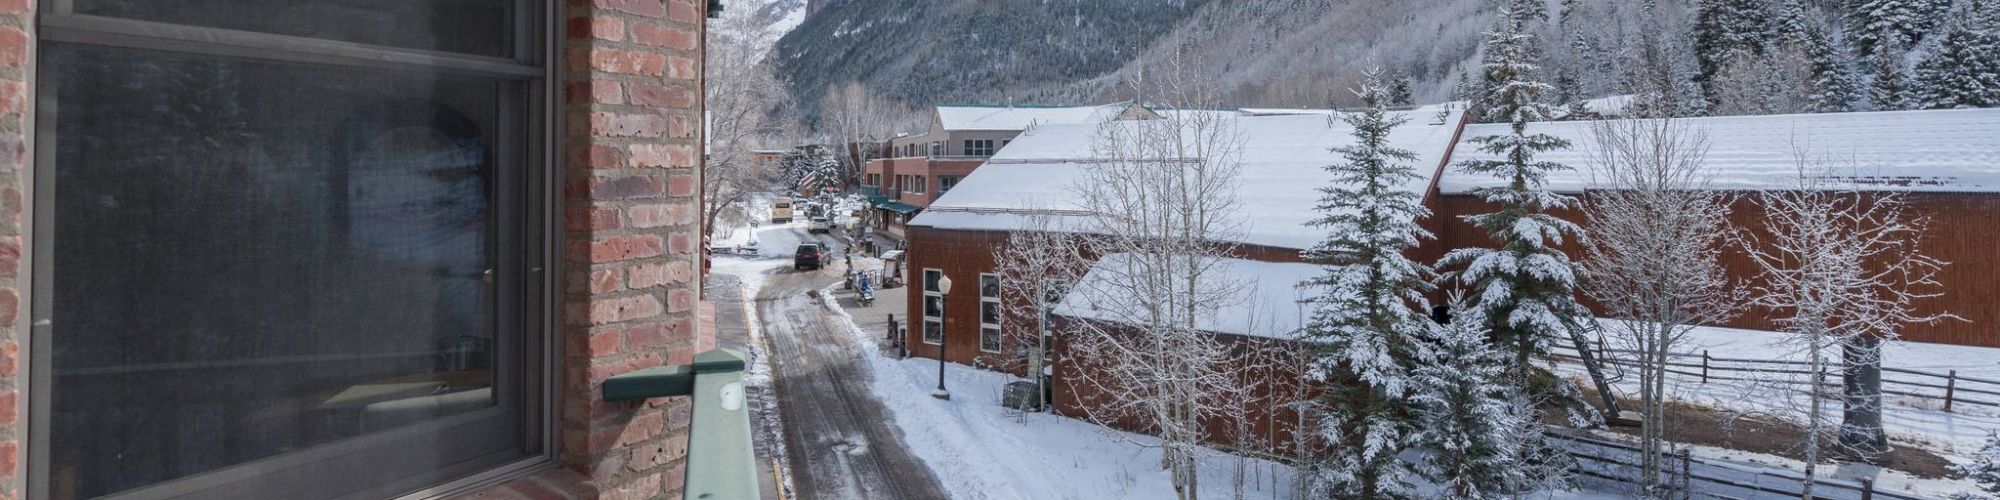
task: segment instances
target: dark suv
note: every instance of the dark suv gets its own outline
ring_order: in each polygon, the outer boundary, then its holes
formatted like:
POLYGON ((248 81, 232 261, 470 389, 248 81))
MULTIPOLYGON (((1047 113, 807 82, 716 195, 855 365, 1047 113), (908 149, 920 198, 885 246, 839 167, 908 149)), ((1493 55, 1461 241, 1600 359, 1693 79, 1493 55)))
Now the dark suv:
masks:
POLYGON ((821 245, 810 243, 800 244, 795 252, 795 261, 794 266, 796 270, 820 270, 823 266, 823 251, 821 245))

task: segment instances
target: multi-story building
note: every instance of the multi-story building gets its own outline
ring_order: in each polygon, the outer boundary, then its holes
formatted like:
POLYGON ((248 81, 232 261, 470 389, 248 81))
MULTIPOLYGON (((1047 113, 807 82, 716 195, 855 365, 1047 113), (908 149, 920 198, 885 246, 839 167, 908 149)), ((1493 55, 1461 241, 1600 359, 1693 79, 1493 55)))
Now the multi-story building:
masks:
POLYGON ((942 105, 935 108, 930 129, 926 133, 895 138, 887 143, 888 158, 868 161, 864 171, 863 188, 875 209, 869 223, 895 238, 903 237, 906 222, 961 181, 1025 130, 1038 126, 1103 123, 1108 121, 1156 119, 1159 115, 1138 103, 1124 102, 1094 106, 1057 107, 1045 106, 982 106, 942 105))

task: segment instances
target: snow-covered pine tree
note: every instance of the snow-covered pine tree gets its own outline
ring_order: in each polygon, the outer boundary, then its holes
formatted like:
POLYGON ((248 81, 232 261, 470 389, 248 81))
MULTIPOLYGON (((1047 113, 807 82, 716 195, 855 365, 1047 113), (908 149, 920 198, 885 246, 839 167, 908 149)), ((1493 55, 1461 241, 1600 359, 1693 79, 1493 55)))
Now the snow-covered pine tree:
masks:
POLYGON ((1813 18, 1805 0, 1789 0, 1779 9, 1774 25, 1774 40, 1780 52, 1793 51, 1802 54, 1809 60, 1811 74, 1805 90, 1813 112, 1842 112, 1851 110, 1859 95, 1844 46, 1835 42, 1830 34, 1831 28, 1813 18))
POLYGON ((1918 99, 1917 107, 1929 109, 1948 109, 1966 107, 1989 107, 2000 105, 2000 36, 1961 24, 1951 30, 1941 39, 1939 47, 1916 65, 1912 94, 1918 99))
POLYGON ((1699 68, 1696 80, 1706 86, 1731 62, 1745 55, 1755 56, 1763 53, 1771 31, 1771 15, 1762 3, 1756 0, 1696 0, 1691 35, 1699 68))
POLYGON ((1316 366, 1321 379, 1337 381, 1318 406, 1323 412, 1319 431, 1331 450, 1312 480, 1322 494, 1340 498, 1412 498, 1410 479, 1413 471, 1397 455, 1409 446, 1414 434, 1405 397, 1412 389, 1408 376, 1430 327, 1424 302, 1435 274, 1425 265, 1406 259, 1404 252, 1432 236, 1416 223, 1429 214, 1417 194, 1404 187, 1423 178, 1411 164, 1416 153, 1389 145, 1389 133, 1408 119, 1387 115, 1387 91, 1376 69, 1367 73, 1357 93, 1367 107, 1343 118, 1354 130, 1355 144, 1335 149, 1346 161, 1326 167, 1335 180, 1325 188, 1317 210, 1323 215, 1311 224, 1329 230, 1328 238, 1305 254, 1307 260, 1325 267, 1327 273, 1306 283, 1320 291, 1302 335, 1324 348, 1316 366))
POLYGON ((1513 404, 1513 392, 1505 380, 1504 358, 1488 343, 1483 330, 1484 320, 1475 313, 1458 315, 1452 322, 1436 329, 1425 354, 1410 375, 1414 392, 1411 397, 1419 432, 1415 439, 1425 458, 1422 473, 1454 498, 1471 499, 1500 498, 1519 491, 1528 478, 1520 462, 1522 441, 1512 438, 1532 414, 1522 414, 1523 408, 1513 404))
POLYGON ((1861 0, 1853 2, 1849 15, 1849 24, 1857 51, 1863 54, 1874 54, 1885 45, 1896 51, 1907 50, 1910 46, 1922 40, 1925 34, 1937 24, 1937 19, 1949 4, 1949 0, 1861 0))
MULTIPOLYGON (((1489 93, 1494 96, 1485 118, 1512 122, 1511 133, 1472 138, 1480 151, 1501 159, 1464 161, 1456 167, 1463 173, 1496 176, 1507 181, 1505 186, 1475 189, 1474 194, 1502 208, 1497 212, 1463 217, 1501 244, 1498 248, 1468 248, 1453 250, 1440 261, 1440 266, 1466 266, 1453 277, 1474 289, 1475 307, 1488 319, 1496 340, 1514 348, 1515 383, 1526 384, 1531 377, 1533 356, 1546 353, 1552 339, 1561 338, 1573 323, 1573 318, 1588 313, 1576 302, 1575 264, 1554 246, 1582 229, 1547 212, 1574 206, 1575 199, 1548 191, 1543 184, 1548 172, 1572 169, 1563 164, 1534 160, 1535 153, 1571 147, 1569 141, 1549 135, 1528 133, 1528 123, 1548 119, 1551 108, 1540 99, 1551 87, 1532 78, 1533 65, 1525 48, 1534 37, 1520 31, 1521 25, 1504 14, 1501 28, 1487 34, 1486 49, 1495 59, 1486 65, 1487 81, 1500 82, 1489 93)), ((1554 392, 1533 389, 1535 396, 1554 392)))
POLYGON ((1869 99, 1872 109, 1878 111, 1904 110, 1912 108, 1911 83, 1903 64, 1903 51, 1890 44, 1878 44, 1871 62, 1873 69, 1873 76, 1869 90, 1869 99))
POLYGON ((2000 433, 1989 433, 1987 440, 1971 462, 1958 467, 1960 472, 1967 475, 1985 493, 2000 495, 2000 433))
POLYGON ((1414 104, 1413 90, 1414 84, 1411 77, 1405 72, 1397 71, 1388 83, 1388 90, 1389 106, 1409 106, 1414 104))

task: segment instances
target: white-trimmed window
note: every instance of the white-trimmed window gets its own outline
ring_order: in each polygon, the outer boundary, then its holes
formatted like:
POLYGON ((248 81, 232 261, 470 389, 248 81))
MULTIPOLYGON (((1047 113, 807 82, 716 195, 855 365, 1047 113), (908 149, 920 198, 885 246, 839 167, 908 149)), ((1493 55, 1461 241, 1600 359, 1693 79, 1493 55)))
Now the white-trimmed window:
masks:
POLYGON ((979 288, 980 300, 979 304, 980 324, 980 349, 985 352, 996 353, 1002 349, 1001 329, 1002 325, 1002 311, 1000 299, 1001 292, 1000 277, 996 274, 983 273, 979 275, 979 288))
POLYGON ((963 140, 963 147, 965 154, 969 156, 992 156, 995 152, 994 141, 990 139, 984 139, 982 140, 963 140))
POLYGON ((922 316, 923 330, 922 342, 930 344, 938 344, 942 342, 944 336, 943 327, 943 319, 944 295, 939 289, 939 282, 943 275, 941 270, 928 268, 923 270, 922 316))

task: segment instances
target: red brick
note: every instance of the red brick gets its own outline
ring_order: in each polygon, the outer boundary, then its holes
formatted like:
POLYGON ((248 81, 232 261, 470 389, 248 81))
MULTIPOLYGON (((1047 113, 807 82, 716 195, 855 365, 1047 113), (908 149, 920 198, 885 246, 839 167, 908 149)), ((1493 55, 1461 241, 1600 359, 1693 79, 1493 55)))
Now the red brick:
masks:
MULTIPOLYGON (((676 145, 636 144, 631 146, 629 150, 631 166, 637 168, 689 168, 694 166, 694 150, 693 146, 676 145)), ((656 115, 651 118, 661 118, 656 115)))
POLYGON ((637 264, 629 268, 627 286, 635 291, 654 287, 668 283, 667 279, 668 273, 665 266, 658 264, 637 264))
POLYGON ((695 46, 695 37, 690 30, 653 23, 632 24, 631 31, 633 41, 641 44, 685 50, 693 50, 695 46))
POLYGON ((666 193, 670 196, 693 196, 695 193, 695 179, 693 175, 673 175, 667 182, 667 186, 666 193))
POLYGON ((675 138, 693 138, 693 127, 690 125, 687 117, 683 115, 676 115, 669 118, 668 137, 675 138))
POLYGON ((23 82, 11 80, 7 81, 0 81, 0 112, 10 116, 23 114, 26 108, 27 88, 23 82))
POLYGON ((620 447, 647 440, 658 436, 665 426, 664 415, 659 412, 649 412, 634 416, 620 432, 614 446, 620 447))
POLYGON ((686 232, 673 232, 667 238, 667 252, 675 254, 685 254, 694 251, 693 246, 694 236, 686 232))
POLYGON ((13 277, 18 275, 19 264, 21 255, 20 240, 18 236, 0 237, 0 277, 13 277))
POLYGON ((624 176, 620 177, 595 177, 588 182, 588 199, 599 200, 615 200, 650 197, 656 197, 666 192, 666 180, 656 176, 624 176))
POLYGON ((17 475, 17 466, 19 463, 19 442, 11 439, 0 443, 0 477, 13 477, 17 475))
POLYGON ((638 228, 656 228, 693 222, 691 206, 684 204, 660 204, 658 205, 645 205, 635 206, 627 209, 627 214, 631 218, 633 227, 638 228))
POLYGON ((0 13, 23 13, 28 11, 31 0, 0 0, 0 13))
POLYGON ((643 349, 656 348, 665 345, 680 336, 665 323, 652 323, 633 327, 627 331, 626 341, 628 348, 636 350, 643 349))
POLYGON ((694 4, 694 0, 665 0, 669 11, 669 17, 674 21, 693 24, 699 19, 700 14, 694 4))
POLYGON ((591 271, 589 278, 590 284, 589 289, 590 293, 597 294, 611 293, 623 290, 623 270, 616 268, 591 271))
POLYGON ((613 262, 653 257, 663 255, 661 236, 656 235, 637 235, 633 236, 611 237, 594 241, 590 245, 590 257, 592 262, 597 263, 613 262))
POLYGON ((7 27, 0 27, 0 66, 12 68, 21 68, 25 66, 29 56, 29 40, 27 34, 19 28, 7 27))
POLYGON ((571 153, 569 160, 573 168, 608 169, 623 168, 623 149, 615 145, 599 144, 577 144, 569 147, 571 153))
POLYGON ((601 325, 654 317, 664 313, 664 308, 658 299, 650 295, 639 295, 631 297, 598 299, 591 302, 589 310, 589 321, 591 325, 601 325))
MULTIPOLYGON (((664 76, 670 79, 683 80, 692 80, 698 76, 698 65, 695 60, 689 57, 675 55, 665 58, 659 61, 664 67, 665 71, 664 76)), ((655 70, 644 74, 650 76, 662 76, 662 73, 651 66, 644 66, 639 69, 655 70)), ((653 61, 644 61, 648 63, 653 61)))
MULTIPOLYGON (((590 69, 604 72, 657 77, 663 75, 668 64, 666 56, 657 53, 629 51, 603 48, 597 48, 586 51, 590 69)), ((677 66, 682 62, 676 61, 677 66)))
POLYGON ((0 328, 7 328, 13 325, 18 316, 19 308, 19 297, 13 288, 0 288, 0 328))
POLYGON ((671 87, 666 86, 633 83, 628 86, 630 102, 635 105, 654 107, 691 108, 694 104, 695 96, 694 92, 684 87, 677 86, 671 87))
POLYGON ((565 88, 565 94, 566 102, 573 105, 590 103, 615 105, 624 103, 623 88, 618 82, 602 80, 589 80, 591 81, 571 82, 565 88))
POLYGON ((622 41, 626 32, 626 25, 621 19, 610 16, 593 16, 591 17, 574 17, 569 20, 568 36, 573 39, 579 39, 592 38, 611 41, 622 41))
MULTIPOLYGON (((661 137, 665 132, 667 125, 666 119, 660 115, 650 114, 626 114, 606 112, 592 112, 589 117, 587 132, 594 136, 605 137, 661 137)), ((638 152, 633 151, 633 162, 638 163, 638 152)))
POLYGON ((565 217, 569 219, 566 225, 569 231, 583 233, 598 231, 606 231, 618 229, 623 226, 616 208, 600 208, 574 207, 565 210, 565 217))
POLYGON ((685 289, 677 289, 668 291, 668 313, 677 313, 689 311, 693 308, 695 301, 695 297, 693 293, 685 289))
POLYGON ((13 390, 8 390, 4 392, 0 392, 0 425, 13 424, 17 419, 17 410, 18 392, 13 390))
POLYGON ((599 8, 615 10, 635 15, 658 18, 667 15, 667 10, 662 0, 594 0, 594 5, 599 8))
POLYGON ((11 341, 0 342, 0 376, 4 376, 11 377, 17 375, 18 365, 18 344, 11 341))

